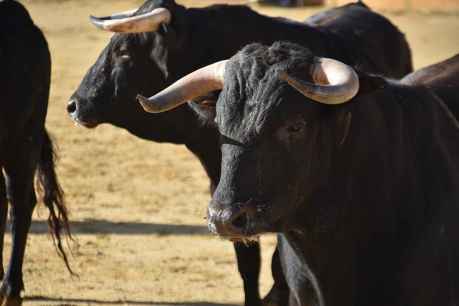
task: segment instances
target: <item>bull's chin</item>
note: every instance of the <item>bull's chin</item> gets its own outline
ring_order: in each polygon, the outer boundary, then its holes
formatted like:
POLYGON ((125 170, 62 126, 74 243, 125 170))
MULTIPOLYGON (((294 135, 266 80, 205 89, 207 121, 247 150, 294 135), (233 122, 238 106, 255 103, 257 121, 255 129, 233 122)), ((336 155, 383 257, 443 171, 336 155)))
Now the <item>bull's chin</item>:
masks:
POLYGON ((214 229, 210 225, 209 227, 210 231, 219 236, 220 238, 234 242, 240 242, 248 244, 258 241, 261 235, 273 233, 280 232, 281 227, 276 222, 272 223, 267 223, 263 222, 262 224, 253 223, 248 226, 243 230, 230 232, 220 233, 214 229))
POLYGON ((98 122, 90 120, 91 121, 85 120, 83 120, 77 117, 71 116, 71 119, 74 121, 75 125, 81 126, 86 128, 91 129, 96 128, 99 124, 98 122))

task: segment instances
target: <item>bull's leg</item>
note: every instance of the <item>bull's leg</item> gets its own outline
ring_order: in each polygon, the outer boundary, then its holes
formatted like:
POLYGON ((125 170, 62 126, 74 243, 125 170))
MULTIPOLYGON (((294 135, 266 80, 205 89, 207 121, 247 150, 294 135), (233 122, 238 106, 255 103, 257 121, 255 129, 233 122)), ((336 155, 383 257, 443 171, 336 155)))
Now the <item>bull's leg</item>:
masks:
POLYGON ((261 306, 261 301, 259 293, 259 278, 261 261, 260 256, 260 248, 259 243, 255 243, 245 244, 239 242, 235 242, 234 247, 236 252, 238 269, 243 281, 245 297, 245 306, 261 306))
POLYGON ((24 155, 22 156, 15 156, 14 160, 5 165, 6 181, 7 193, 11 207, 12 237, 12 248, 10 260, 7 272, 0 288, 0 292, 3 299, 3 306, 21 305, 21 299, 20 294, 24 287, 22 269, 27 237, 31 222, 32 213, 36 203, 36 198, 33 186, 33 179, 37 161, 36 154, 33 154, 36 149, 26 148, 22 148, 17 155, 24 155))
POLYGON ((284 276, 289 288, 289 306, 312 305, 323 306, 324 304, 321 292, 316 278, 305 261, 297 251, 287 238, 285 234, 278 234, 278 245, 280 262, 284 276))
POLYGON ((3 279, 4 275, 3 260, 3 255, 4 237, 7 219, 8 204, 6 196, 6 189, 5 182, 1 167, 0 168, 0 279, 3 279))
POLYGON ((272 264, 271 266, 274 282, 273 286, 267 296, 263 300, 263 306, 289 306, 289 289, 287 283, 283 274, 280 260, 278 247, 276 247, 275 251, 272 258, 272 264))

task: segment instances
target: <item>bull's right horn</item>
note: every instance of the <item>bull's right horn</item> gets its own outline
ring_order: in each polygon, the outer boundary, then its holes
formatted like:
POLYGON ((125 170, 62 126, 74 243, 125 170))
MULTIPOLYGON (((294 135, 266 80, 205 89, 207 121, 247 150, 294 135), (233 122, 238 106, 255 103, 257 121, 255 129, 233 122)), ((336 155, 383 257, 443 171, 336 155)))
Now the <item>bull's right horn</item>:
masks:
POLYGON ((224 60, 204 67, 189 74, 155 95, 149 98, 148 99, 140 95, 137 96, 137 101, 141 104, 145 111, 152 113, 161 113, 175 108, 194 98, 202 96, 213 91, 222 89, 224 82, 224 77, 223 77, 227 60, 224 60))
POLYGON ((149 12, 134 16, 129 16, 137 11, 133 10, 116 14, 106 17, 98 17, 90 16, 90 21, 97 27, 104 30, 112 32, 131 33, 139 33, 156 31, 162 23, 169 23, 171 19, 171 14, 169 10, 165 8, 156 8, 149 12))

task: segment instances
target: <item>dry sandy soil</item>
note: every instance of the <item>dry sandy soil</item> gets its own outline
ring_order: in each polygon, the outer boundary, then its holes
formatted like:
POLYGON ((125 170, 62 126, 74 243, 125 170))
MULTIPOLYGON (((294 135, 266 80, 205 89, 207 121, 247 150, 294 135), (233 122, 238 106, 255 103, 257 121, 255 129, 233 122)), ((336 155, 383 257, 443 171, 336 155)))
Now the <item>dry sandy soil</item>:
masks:
MULTIPOLYGON (((93 130, 75 127, 65 112, 66 101, 111 35, 94 29, 88 22, 88 14, 101 15, 138 6, 139 1, 41 0, 24 0, 37 24, 41 26, 47 36, 53 57, 53 84, 47 126, 58 144, 60 155, 58 172, 67 196, 67 202, 70 208, 74 236, 72 265, 80 277, 71 277, 54 251, 43 220, 48 214, 43 207, 37 209, 31 235, 29 239, 25 264, 26 305, 237 305, 242 301, 241 283, 235 266, 232 245, 209 235, 203 219, 209 196, 206 176, 195 158, 181 146, 151 143, 139 140, 120 129, 105 125, 93 130)), ((459 20, 458 16, 430 15, 388 15, 405 32, 413 48, 416 68, 448 57, 459 51, 459 20)), ((264 265, 261 281, 262 293, 267 291, 271 283, 269 265, 274 243, 274 237, 262 237, 264 265)), ((315 11, 304 9, 275 9, 253 5, 257 10, 270 15, 290 17, 300 21, 315 11)), ((211 1, 188 1, 187 5, 205 5, 211 1)), ((7 247, 11 241, 8 234, 7 247)))

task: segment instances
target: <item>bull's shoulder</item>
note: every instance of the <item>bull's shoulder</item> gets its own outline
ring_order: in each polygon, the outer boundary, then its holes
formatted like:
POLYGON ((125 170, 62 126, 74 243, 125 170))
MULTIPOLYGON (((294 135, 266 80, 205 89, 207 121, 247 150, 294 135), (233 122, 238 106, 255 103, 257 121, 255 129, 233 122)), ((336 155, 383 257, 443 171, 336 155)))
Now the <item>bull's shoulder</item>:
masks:
POLYGON ((321 12, 313 15, 304 20, 305 23, 314 26, 324 26, 324 27, 332 25, 336 22, 339 22, 340 17, 350 16, 354 14, 361 14, 361 13, 365 14, 370 11, 368 7, 361 2, 357 3, 352 3, 348 4, 321 12))

